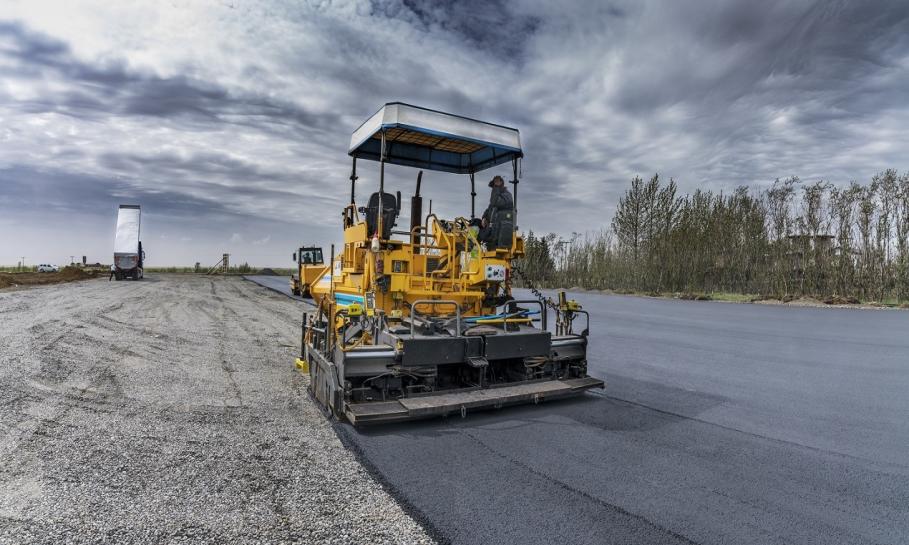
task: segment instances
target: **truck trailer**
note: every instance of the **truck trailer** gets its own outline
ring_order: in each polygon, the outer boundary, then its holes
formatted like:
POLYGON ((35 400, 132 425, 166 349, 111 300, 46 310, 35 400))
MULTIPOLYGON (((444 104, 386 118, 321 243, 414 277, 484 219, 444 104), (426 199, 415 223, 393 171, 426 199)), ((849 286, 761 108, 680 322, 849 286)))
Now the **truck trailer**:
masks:
POLYGON ((139 205, 124 205, 120 204, 118 212, 113 261, 113 274, 117 281, 130 278, 136 280, 143 278, 143 272, 145 255, 140 238, 140 217, 141 213, 139 205))

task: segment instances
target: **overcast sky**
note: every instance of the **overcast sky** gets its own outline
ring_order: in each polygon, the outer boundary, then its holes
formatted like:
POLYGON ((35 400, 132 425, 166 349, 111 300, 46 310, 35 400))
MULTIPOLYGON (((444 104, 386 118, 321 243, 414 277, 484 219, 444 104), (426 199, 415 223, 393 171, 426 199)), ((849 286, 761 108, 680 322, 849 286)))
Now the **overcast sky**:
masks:
MULTIPOLYGON (((700 187, 724 191, 743 184, 759 187, 789 174, 841 183, 867 179, 884 168, 909 169, 909 3, 905 1, 604 1, 278 2, 156 0, 145 2, 3 0, 0 4, 0 264, 68 262, 70 254, 110 263, 118 203, 140 203, 149 265, 213 264, 223 251, 254 265, 290 266, 290 254, 301 242, 327 245, 340 238, 340 208, 349 197, 349 134, 385 102, 402 101, 515 127, 521 131, 526 155, 519 198, 521 229, 566 234, 607 228, 618 198, 633 175, 674 177, 685 192, 700 187)), ((467 179, 427 172, 423 187, 435 210, 452 216, 470 213, 467 179)), ((416 172, 392 167, 389 187, 410 193, 416 172)), ((361 195, 377 186, 377 164, 360 164, 361 195)))

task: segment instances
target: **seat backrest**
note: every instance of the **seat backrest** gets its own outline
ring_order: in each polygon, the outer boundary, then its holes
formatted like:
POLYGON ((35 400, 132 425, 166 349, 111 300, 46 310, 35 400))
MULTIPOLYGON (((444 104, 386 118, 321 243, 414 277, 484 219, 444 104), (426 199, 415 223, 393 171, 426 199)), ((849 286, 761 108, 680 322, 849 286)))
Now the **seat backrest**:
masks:
MULTIPOLYGON (((383 214, 382 218, 383 228, 383 232, 379 237, 383 239, 389 239, 398 214, 398 203, 395 195, 388 193, 382 193, 382 202, 383 214)), ((376 232, 378 220, 380 192, 375 192, 370 196, 366 210, 366 218, 368 234, 371 236, 376 232)))

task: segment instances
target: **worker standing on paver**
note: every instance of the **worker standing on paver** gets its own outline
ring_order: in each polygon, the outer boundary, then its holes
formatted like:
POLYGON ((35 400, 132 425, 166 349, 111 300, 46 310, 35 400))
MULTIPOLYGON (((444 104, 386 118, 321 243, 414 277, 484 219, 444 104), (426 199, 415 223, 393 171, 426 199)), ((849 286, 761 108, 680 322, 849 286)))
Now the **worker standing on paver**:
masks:
POLYGON ((496 215, 501 210, 513 210, 513 197, 505 185, 504 179, 497 174, 489 183, 491 190, 490 202, 482 217, 481 226, 478 237, 479 242, 485 242, 488 246, 493 244, 496 237, 495 226, 496 215))

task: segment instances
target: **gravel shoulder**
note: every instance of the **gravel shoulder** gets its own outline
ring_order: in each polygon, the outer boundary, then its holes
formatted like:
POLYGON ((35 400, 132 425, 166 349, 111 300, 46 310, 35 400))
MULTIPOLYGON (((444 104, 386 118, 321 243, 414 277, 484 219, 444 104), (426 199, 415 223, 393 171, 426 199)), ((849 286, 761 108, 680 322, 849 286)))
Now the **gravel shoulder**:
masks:
POLYGON ((294 371, 291 363, 299 347, 300 303, 239 278, 157 275, 140 282, 88 281, 0 293, 0 474, 0 543, 178 543, 428 543, 432 541, 341 444, 333 429, 306 394, 307 378, 294 371))

